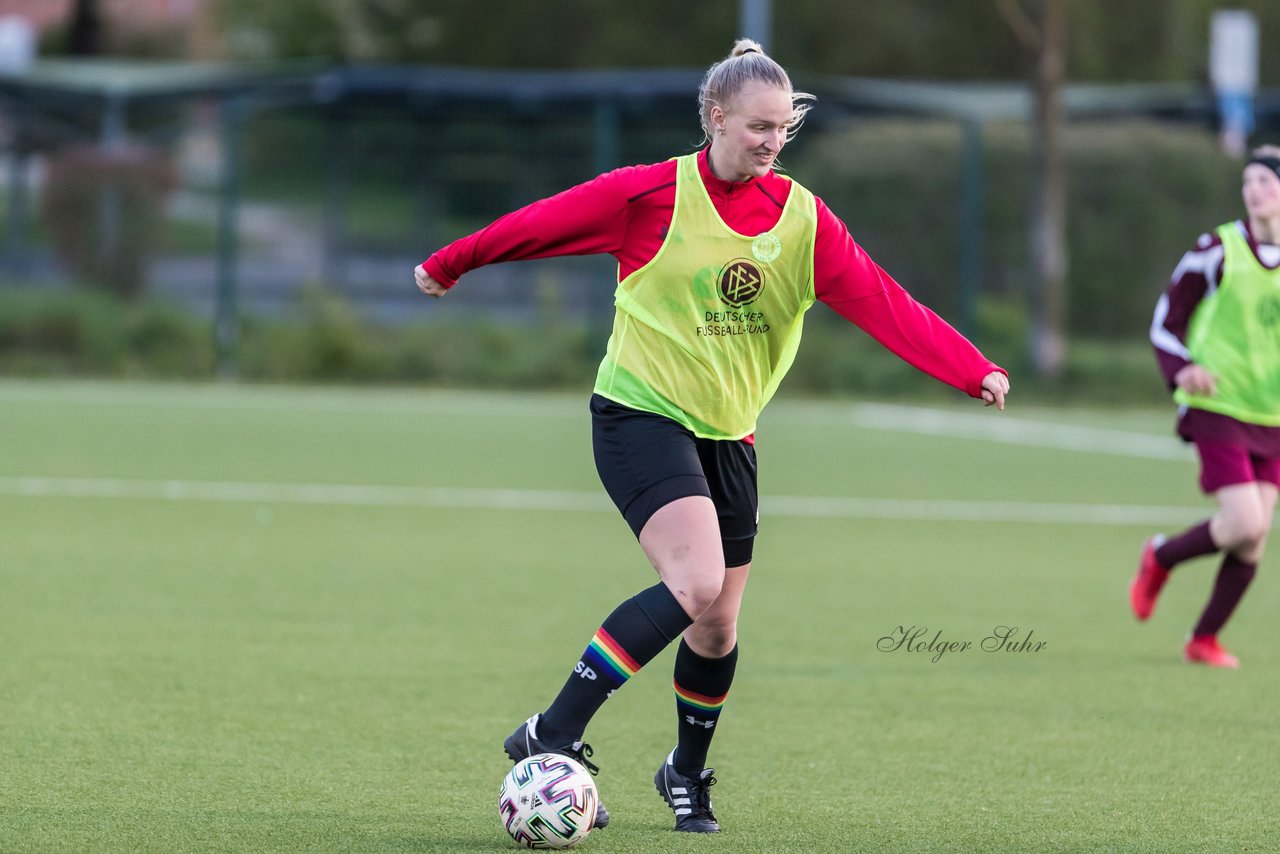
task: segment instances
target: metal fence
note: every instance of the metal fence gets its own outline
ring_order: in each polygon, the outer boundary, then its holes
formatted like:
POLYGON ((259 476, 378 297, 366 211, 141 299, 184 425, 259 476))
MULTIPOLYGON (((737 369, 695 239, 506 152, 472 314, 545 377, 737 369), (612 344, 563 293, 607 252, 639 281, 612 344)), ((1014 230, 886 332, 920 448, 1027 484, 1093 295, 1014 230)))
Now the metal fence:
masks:
MULTIPOLYGON (((124 292, 180 303, 216 322, 221 364, 233 367, 239 322, 245 315, 289 315, 310 287, 341 293, 369 317, 390 323, 427 316, 411 284, 411 268, 434 248, 514 208, 620 165, 657 160, 695 149, 701 138, 695 107, 700 70, 527 72, 418 67, 213 66, 43 61, 22 77, 0 78, 5 166, 4 261, 7 287, 58 288, 89 278, 113 279, 124 292)), ((914 292, 973 332, 982 293, 1014 293, 1024 285, 1028 93, 1019 85, 928 84, 797 75, 797 87, 817 93, 820 103, 783 159, 792 174, 816 190, 879 261, 914 292)), ((1190 86, 1070 87, 1064 100, 1081 152, 1111 137, 1133 139, 1135 163, 1154 147, 1161 158, 1210 160, 1208 182, 1239 166, 1214 155, 1213 106, 1207 89, 1190 86)), ((565 316, 603 316, 611 305, 613 264, 607 259, 564 259, 532 265, 503 265, 478 272, 449 301, 449 316, 478 312, 519 323, 553 310, 565 316)), ((1280 97, 1265 91, 1259 102, 1261 135, 1277 127, 1280 97)), ((1104 187, 1072 202, 1088 220, 1110 205, 1104 187)), ((1180 245, 1153 239, 1151 269, 1171 268, 1180 245)), ((1186 223, 1185 243, 1218 215, 1214 201, 1204 221, 1186 223)), ((1130 272, 1149 289, 1160 276, 1130 272)))

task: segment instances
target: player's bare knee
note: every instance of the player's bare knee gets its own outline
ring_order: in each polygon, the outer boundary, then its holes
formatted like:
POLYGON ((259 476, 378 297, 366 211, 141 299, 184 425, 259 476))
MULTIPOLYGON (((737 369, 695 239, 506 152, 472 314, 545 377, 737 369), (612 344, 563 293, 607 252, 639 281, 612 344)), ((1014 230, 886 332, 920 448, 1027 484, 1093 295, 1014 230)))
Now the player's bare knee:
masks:
POLYGON ((1267 530, 1264 525, 1246 532, 1245 544, 1249 553, 1254 556, 1260 555, 1267 538, 1267 530))
POLYGON ((673 594, 689 616, 695 620, 699 619, 716 601, 720 594, 723 581, 723 575, 708 574, 691 576, 674 583, 668 580, 668 585, 672 590, 673 594))
POLYGON ((692 626, 687 634, 692 635, 690 646, 700 655, 707 658, 721 658, 730 653, 736 644, 736 620, 708 620, 704 617, 692 626))
POLYGON ((1266 539, 1268 531, 1267 521, 1260 513, 1243 515, 1235 519, 1231 529, 1233 541, 1230 545, 1230 550, 1237 554, 1252 553, 1259 550, 1266 539))
POLYGON ((720 594, 722 586, 722 578, 702 580, 694 589, 691 596, 691 600, 699 616, 705 613, 716 601, 720 594))
POLYGON ((1227 549, 1239 559, 1248 563, 1257 563, 1261 558, 1267 538, 1268 528, 1264 524, 1253 527, 1244 528, 1239 531, 1239 538, 1237 542, 1227 549))
POLYGON ((1211 526, 1211 533, 1216 544, 1223 549, 1239 556, 1258 547, 1267 535, 1269 520, 1258 510, 1237 507, 1223 512, 1216 518, 1211 526))

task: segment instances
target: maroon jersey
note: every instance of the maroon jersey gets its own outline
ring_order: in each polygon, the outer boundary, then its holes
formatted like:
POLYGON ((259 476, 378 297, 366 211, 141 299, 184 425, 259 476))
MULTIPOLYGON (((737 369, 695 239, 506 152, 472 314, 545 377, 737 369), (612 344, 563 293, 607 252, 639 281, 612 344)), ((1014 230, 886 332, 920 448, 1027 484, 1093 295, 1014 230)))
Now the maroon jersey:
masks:
MULTIPOLYGON (((458 240, 436 252, 421 265, 433 279, 450 287, 466 272, 491 263, 571 255, 610 254, 618 261, 618 281, 651 261, 665 240, 675 201, 676 160, 622 168, 509 213, 478 232, 458 240)), ((975 397, 981 397, 981 380, 993 371, 1004 372, 945 321, 907 294, 851 237, 845 225, 818 198, 814 269, 816 298, 867 332, 888 350, 920 370, 975 397)), ((699 173, 715 207, 727 226, 739 233, 755 237, 777 224, 793 182, 774 173, 740 182, 721 181, 709 170, 705 148, 698 156, 699 173)))

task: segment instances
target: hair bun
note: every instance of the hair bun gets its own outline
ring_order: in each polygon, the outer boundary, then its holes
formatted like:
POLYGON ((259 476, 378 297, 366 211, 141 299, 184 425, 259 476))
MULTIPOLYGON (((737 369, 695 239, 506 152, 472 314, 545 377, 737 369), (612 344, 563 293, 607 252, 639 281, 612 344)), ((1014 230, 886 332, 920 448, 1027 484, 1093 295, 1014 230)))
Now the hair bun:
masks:
POLYGON ((744 38, 738 40, 734 45, 731 56, 736 57, 753 52, 761 55, 765 55, 762 46, 754 40, 744 38))

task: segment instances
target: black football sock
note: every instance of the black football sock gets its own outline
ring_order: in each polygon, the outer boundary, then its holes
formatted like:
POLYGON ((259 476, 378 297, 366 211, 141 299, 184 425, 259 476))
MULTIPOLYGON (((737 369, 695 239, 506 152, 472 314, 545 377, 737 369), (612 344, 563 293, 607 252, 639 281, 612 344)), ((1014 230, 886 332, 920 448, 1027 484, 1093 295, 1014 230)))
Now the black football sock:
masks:
POLYGON ((1206 520, 1167 540, 1155 550, 1155 556, 1158 563, 1166 569, 1172 569, 1178 564, 1190 559, 1218 551, 1219 547, 1214 543, 1210 533, 1210 522, 1206 520))
POLYGON ((589 721, 608 697, 665 648, 693 622, 664 584, 659 583, 620 604, 599 628, 558 695, 544 714, 538 726, 538 739, 557 744, 580 739, 589 721))
POLYGON ((674 671, 674 687, 678 720, 678 742, 673 761, 676 771, 687 777, 697 777, 705 767, 707 756, 719 717, 734 677, 738 655, 737 645, 726 655, 715 660, 697 655, 682 638, 677 652, 674 671))
POLYGON ((1192 633, 1196 637, 1215 635, 1221 630, 1235 610, 1256 573, 1256 564, 1245 563, 1229 552, 1224 557, 1209 601, 1192 633))

